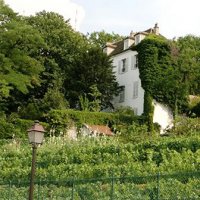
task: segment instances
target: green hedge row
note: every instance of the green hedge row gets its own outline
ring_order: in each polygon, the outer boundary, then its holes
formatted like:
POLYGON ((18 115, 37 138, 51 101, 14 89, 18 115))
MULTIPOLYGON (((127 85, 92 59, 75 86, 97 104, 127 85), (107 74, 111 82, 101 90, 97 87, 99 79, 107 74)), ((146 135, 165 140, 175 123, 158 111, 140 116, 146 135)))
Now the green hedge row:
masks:
POLYGON ((26 139, 27 137, 27 129, 30 128, 33 123, 33 121, 32 120, 28 120, 20 119, 10 120, 2 118, 0 118, 0 139, 8 139, 17 138, 26 139))
POLYGON ((75 110, 67 109, 65 110, 53 110, 49 112, 46 116, 47 123, 52 127, 54 127, 57 131, 58 132, 61 130, 68 128, 75 124, 77 127, 81 127, 83 123, 94 125, 108 125, 109 127, 113 127, 113 126, 118 124, 129 125, 134 121, 138 123, 140 123, 141 120, 142 122, 142 117, 138 117, 130 114, 122 113, 117 113, 99 112, 79 111, 75 110))

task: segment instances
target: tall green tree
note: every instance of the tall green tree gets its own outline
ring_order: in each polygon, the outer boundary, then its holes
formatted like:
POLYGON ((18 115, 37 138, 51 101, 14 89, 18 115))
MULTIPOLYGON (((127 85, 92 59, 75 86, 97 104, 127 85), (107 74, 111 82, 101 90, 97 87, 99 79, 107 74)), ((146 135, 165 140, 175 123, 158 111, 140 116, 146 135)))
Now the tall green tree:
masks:
MULTIPOLYGON (((26 94, 33 88, 40 84, 41 80, 40 77, 40 73, 44 70, 42 60, 40 60, 38 56, 40 52, 45 46, 44 42, 38 31, 26 23, 21 17, 16 15, 12 10, 1 1, 0 18, 0 68, 0 97, 1 103, 6 102, 5 98, 9 98, 9 104, 16 105, 13 107, 17 108, 18 104, 15 104, 16 95, 20 96, 21 95, 26 94)), ((3 107, 6 108, 5 103, 3 107)))
POLYGON ((112 72, 111 62, 98 46, 93 44, 83 35, 73 30, 68 21, 65 21, 63 17, 56 13, 43 11, 39 13, 34 17, 28 18, 28 22, 41 33, 47 45, 47 49, 43 49, 45 60, 45 70, 43 74, 44 86, 44 95, 48 87, 55 87, 61 91, 69 102, 72 108, 76 108, 79 103, 80 96, 86 94, 90 101, 92 101, 89 93, 91 92, 89 88, 93 85, 97 85, 98 89, 102 95, 101 99, 102 105, 108 105, 113 94, 116 93, 117 84, 114 76, 112 72), (59 88, 54 86, 59 78, 59 88))
POLYGON ((87 35, 87 37, 91 43, 100 47, 101 48, 103 48, 106 44, 108 42, 115 42, 119 41, 123 39, 123 36, 120 36, 120 35, 113 32, 111 33, 107 33, 103 30, 104 31, 96 32, 96 31, 91 33, 87 35))
POLYGON ((186 82, 188 86, 189 94, 198 95, 200 94, 200 38, 192 35, 187 35, 189 36, 181 37, 177 40, 177 45, 179 52, 178 65, 180 69, 180 73, 182 74, 182 81, 186 82))
POLYGON ((43 53, 45 70, 42 75, 43 80, 42 89, 40 86, 39 91, 43 93, 38 97, 41 98, 47 91, 49 87, 58 89, 66 96, 66 92, 65 85, 69 84, 65 81, 71 78, 69 76, 69 71, 73 70, 74 63, 79 58, 83 51, 87 46, 87 42, 85 37, 79 33, 74 31, 70 25, 69 21, 65 21, 63 17, 57 13, 44 11, 36 14, 36 16, 29 17, 27 20, 34 28, 38 30, 43 38, 47 45, 47 48, 43 50, 43 53))
POLYGON ((112 71, 112 64, 110 58, 105 54, 102 51, 99 47, 95 47, 93 46, 83 53, 81 58, 78 60, 69 74, 69 79, 66 86, 67 96, 72 106, 75 107, 79 104, 79 96, 86 94, 89 101, 93 101, 93 100, 90 94, 91 92, 90 88, 96 84, 98 90, 101 94, 100 100, 101 102, 101 108, 112 106, 111 102, 113 95, 118 94, 119 88, 114 75, 112 71))

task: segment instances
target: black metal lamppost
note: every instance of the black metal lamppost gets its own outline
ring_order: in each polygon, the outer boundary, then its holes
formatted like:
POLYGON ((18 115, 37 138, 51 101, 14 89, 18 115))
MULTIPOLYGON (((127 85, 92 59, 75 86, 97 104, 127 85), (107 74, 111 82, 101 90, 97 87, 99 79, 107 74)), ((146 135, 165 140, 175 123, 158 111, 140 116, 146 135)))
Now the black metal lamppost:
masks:
POLYGON ((36 151, 39 144, 42 144, 44 136, 44 133, 45 131, 42 125, 39 124, 39 121, 35 121, 34 125, 30 128, 27 130, 28 134, 28 136, 30 144, 32 144, 32 163, 31 172, 30 183, 29 196, 29 200, 33 200, 34 186, 35 169, 36 157, 36 151))

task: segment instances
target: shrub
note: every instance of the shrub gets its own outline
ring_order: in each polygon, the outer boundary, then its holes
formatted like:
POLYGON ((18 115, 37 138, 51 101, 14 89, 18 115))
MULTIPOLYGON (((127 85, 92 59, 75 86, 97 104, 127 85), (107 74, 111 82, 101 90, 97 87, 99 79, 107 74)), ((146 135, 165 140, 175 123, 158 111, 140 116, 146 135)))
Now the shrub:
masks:
POLYGON ((200 118, 194 118, 184 117, 180 117, 176 119, 175 124, 175 128, 170 131, 171 134, 180 135, 192 135, 199 134, 200 132, 200 118))
POLYGON ((75 124, 78 128, 82 126, 83 122, 84 123, 95 125, 94 124, 100 125, 104 125, 113 124, 116 118, 116 116, 112 113, 99 112, 79 111, 67 109, 68 110, 53 110, 48 113, 46 117, 47 121, 50 125, 51 126, 56 127, 57 131, 57 133, 61 131, 64 132, 65 132, 65 130, 75 124))

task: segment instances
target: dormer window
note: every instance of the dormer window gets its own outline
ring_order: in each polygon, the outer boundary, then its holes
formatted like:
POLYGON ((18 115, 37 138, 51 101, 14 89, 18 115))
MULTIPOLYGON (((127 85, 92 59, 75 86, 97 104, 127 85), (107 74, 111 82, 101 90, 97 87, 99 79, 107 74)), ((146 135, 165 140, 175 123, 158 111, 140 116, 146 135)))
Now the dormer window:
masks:
POLYGON ((141 33, 137 33, 139 34, 135 35, 135 45, 139 44, 145 37, 145 34, 141 33))
POLYGON ((132 37, 127 37, 124 41, 124 50, 128 49, 134 42, 134 38, 132 37))
POLYGON ((108 55, 109 55, 113 52, 116 47, 117 46, 113 44, 108 42, 107 44, 106 42, 106 46, 103 48, 103 52, 107 54, 108 55))
POLYGON ((139 34, 135 36, 135 45, 139 44, 140 40, 140 34, 139 34))

